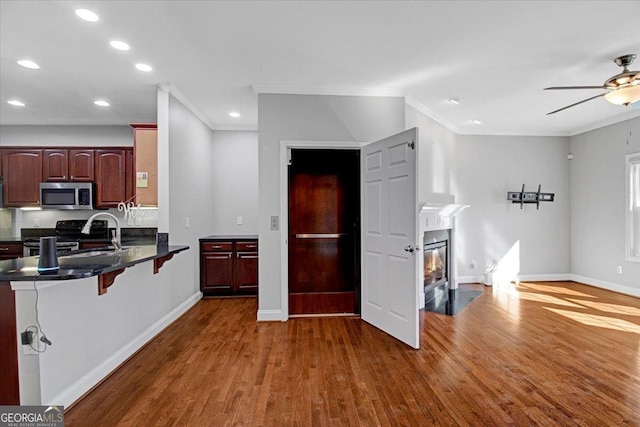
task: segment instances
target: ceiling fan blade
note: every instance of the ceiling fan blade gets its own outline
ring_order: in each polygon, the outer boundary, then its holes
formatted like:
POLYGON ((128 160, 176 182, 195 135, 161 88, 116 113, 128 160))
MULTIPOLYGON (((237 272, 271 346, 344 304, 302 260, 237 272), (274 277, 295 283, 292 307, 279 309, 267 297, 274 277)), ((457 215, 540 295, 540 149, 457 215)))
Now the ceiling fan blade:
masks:
POLYGON ((556 90, 577 89, 608 89, 604 86, 564 86, 560 87, 549 87, 543 89, 545 90, 556 90))
POLYGON ((609 92, 606 92, 583 100, 551 112, 550 112, 545 115, 550 115, 564 110, 575 106, 591 100, 605 95, 609 92))

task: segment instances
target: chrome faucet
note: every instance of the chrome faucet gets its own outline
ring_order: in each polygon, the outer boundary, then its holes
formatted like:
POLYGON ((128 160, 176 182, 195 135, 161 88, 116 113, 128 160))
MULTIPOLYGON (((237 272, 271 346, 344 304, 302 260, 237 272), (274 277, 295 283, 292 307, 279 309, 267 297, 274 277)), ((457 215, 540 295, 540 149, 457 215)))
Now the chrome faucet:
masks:
POLYGON ((110 213, 106 212, 98 212, 90 217, 85 224, 82 229, 81 234, 90 234, 90 228, 92 223, 95 218, 101 215, 105 215, 109 216, 114 219, 116 226, 115 235, 112 236, 111 242, 117 251, 120 251, 122 248, 121 241, 121 237, 120 224, 118 218, 114 215, 110 213))

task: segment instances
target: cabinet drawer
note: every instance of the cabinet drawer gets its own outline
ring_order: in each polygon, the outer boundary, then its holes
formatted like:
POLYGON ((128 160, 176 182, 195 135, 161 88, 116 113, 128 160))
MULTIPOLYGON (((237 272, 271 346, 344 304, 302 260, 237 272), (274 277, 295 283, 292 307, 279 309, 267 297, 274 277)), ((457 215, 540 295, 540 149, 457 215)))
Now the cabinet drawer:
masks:
POLYGON ((256 241, 248 241, 246 242, 237 242, 236 245, 236 250, 239 252, 257 252, 258 250, 258 242, 256 241))
POLYGON ((22 243, 6 243, 4 244, 0 244, 0 256, 4 256, 13 255, 20 257, 22 256, 23 248, 22 243))
POLYGON ((233 242, 224 241, 226 242, 201 242, 201 250, 204 252, 210 252, 229 251, 233 251, 233 242))

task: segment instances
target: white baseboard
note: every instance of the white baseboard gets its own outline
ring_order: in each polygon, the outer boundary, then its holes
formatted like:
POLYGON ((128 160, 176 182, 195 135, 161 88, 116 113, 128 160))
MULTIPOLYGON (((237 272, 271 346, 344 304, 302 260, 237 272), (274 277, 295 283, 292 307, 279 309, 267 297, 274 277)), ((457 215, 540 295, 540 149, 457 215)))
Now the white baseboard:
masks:
POLYGON ((455 279, 457 284, 472 283, 482 283, 483 279, 482 275, 478 275, 480 276, 459 276, 455 279))
POLYGON ((42 402, 43 405, 53 404, 53 403, 67 407, 73 403, 117 368, 132 355, 152 339, 170 324, 181 316, 202 298, 202 293, 198 291, 139 335, 106 360, 60 393, 49 402, 42 402))
POLYGON ((518 275, 518 279, 521 281, 572 281, 572 274, 566 273, 564 274, 540 274, 522 275, 518 275))
POLYGON ((283 319, 282 314, 282 310, 278 309, 276 310, 258 310, 257 317, 257 321, 284 321, 287 319, 283 319))
POLYGON ((605 281, 572 274, 570 280, 581 283, 600 288, 624 294, 636 297, 640 297, 640 288, 626 286, 610 282, 605 281))

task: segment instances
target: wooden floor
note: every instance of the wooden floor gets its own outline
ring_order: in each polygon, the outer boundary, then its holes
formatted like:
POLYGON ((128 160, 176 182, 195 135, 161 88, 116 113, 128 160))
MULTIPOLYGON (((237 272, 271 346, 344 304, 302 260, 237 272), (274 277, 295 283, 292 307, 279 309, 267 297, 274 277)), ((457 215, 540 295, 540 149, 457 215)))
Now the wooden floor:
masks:
POLYGON ((484 426, 572 425, 595 426, 640 425, 640 300, 571 282, 524 283, 484 289, 484 294, 454 317, 421 311, 421 350, 413 350, 357 318, 307 318, 280 322, 256 323, 256 299, 203 299, 65 415, 66 426, 156 425, 237 426, 404 426, 451 425, 484 426))

